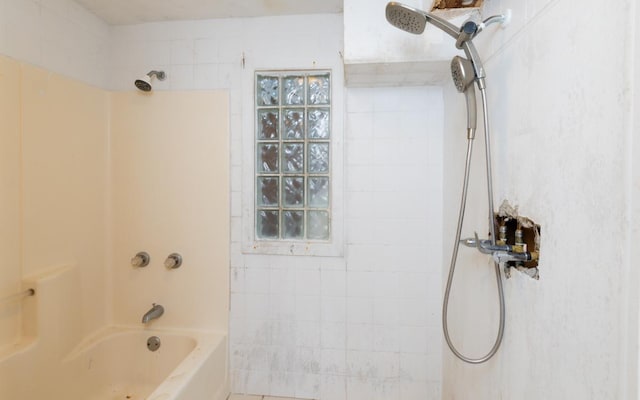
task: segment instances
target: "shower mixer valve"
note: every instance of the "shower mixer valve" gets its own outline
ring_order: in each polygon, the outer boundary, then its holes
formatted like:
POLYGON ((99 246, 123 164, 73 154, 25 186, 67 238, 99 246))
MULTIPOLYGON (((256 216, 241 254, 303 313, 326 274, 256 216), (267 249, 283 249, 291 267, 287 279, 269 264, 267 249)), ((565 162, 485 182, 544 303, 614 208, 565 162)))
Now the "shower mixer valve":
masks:
POLYGON ((512 261, 526 262, 535 260, 539 257, 537 252, 529 252, 526 244, 518 244, 514 245, 504 244, 493 244, 490 239, 479 240, 477 233, 474 233, 474 238, 469 238, 460 240, 460 243, 468 247, 476 247, 481 253, 491 255, 496 263, 501 264, 512 261))

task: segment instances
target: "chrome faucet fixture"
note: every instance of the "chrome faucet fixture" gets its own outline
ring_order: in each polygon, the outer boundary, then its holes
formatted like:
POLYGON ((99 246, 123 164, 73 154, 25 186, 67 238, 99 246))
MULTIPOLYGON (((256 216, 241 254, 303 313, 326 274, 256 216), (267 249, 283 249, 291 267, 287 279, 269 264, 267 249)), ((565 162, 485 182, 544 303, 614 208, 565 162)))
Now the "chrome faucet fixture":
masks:
POLYGON ((153 303, 151 309, 143 315, 142 319, 142 323, 145 324, 149 322, 154 319, 156 319, 163 315, 164 311, 164 307, 160 305, 153 303))
POLYGON ((150 256, 147 252, 141 251, 143 252, 138 252, 131 260, 131 265, 134 267, 145 267, 149 264, 150 260, 150 256))
POLYGON ((491 255, 496 262, 501 265, 507 262, 513 261, 520 262, 526 262, 538 259, 538 252, 529 252, 526 244, 522 240, 522 233, 520 230, 520 242, 516 242, 516 245, 502 244, 493 244, 490 239, 480 240, 478 237, 477 232, 473 238, 462 239, 458 242, 468 247, 476 247, 481 253, 491 255))
POLYGON ((172 253, 166 259, 164 264, 166 268, 171 269, 175 269, 179 268, 182 264, 182 257, 180 254, 176 253, 172 253))

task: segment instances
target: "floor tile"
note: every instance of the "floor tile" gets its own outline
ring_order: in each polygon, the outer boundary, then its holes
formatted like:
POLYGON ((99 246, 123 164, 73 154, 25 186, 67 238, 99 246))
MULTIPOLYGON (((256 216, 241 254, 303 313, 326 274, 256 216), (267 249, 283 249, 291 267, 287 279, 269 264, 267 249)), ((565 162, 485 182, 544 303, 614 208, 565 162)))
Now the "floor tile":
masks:
POLYGON ((232 393, 228 399, 229 400, 298 400, 298 399, 282 397, 269 396, 255 395, 233 394, 232 393))
POLYGON ((269 396, 265 396, 263 400, 298 400, 293 398, 277 397, 269 396))
POLYGON ((262 400, 264 396, 258 395, 251 395, 235 394, 231 394, 228 400, 262 400))

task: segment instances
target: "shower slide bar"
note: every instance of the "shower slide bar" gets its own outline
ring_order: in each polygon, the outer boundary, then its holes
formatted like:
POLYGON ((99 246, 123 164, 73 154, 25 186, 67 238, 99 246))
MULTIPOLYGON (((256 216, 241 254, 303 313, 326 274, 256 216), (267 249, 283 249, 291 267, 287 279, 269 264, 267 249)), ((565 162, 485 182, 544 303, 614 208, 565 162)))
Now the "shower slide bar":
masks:
POLYGON ((31 288, 28 289, 23 291, 15 294, 10 295, 0 298, 0 304, 7 303, 19 300, 25 297, 34 296, 35 294, 35 289, 31 288))

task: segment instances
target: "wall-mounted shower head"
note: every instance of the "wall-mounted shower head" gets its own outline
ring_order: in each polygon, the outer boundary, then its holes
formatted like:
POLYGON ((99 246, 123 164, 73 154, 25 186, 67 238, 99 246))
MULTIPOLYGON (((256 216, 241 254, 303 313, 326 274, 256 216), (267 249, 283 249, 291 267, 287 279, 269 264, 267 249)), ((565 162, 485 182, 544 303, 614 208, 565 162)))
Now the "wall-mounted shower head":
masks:
POLYGON ((424 32, 427 21, 437 27, 457 40, 460 32, 459 28, 445 20, 433 14, 396 2, 389 2, 386 7, 386 17, 389 23, 398 28, 413 34, 420 34, 424 32))
POLYGON ((163 81, 166 77, 165 71, 158 71, 152 70, 143 77, 135 81, 135 86, 140 90, 146 92, 150 92, 152 89, 151 81, 154 76, 159 80, 163 81))
POLYGON ((475 89, 473 83, 476 77, 472 63, 469 60, 459 56, 455 56, 451 62, 451 71, 454 84, 459 92, 465 94, 467 113, 467 136, 470 140, 474 138, 477 124, 477 115, 475 89))
POLYGON ((427 19, 424 12, 402 4, 393 2, 389 2, 386 7, 386 17, 388 22, 394 26, 400 29, 413 34, 422 34, 425 30, 427 19))

